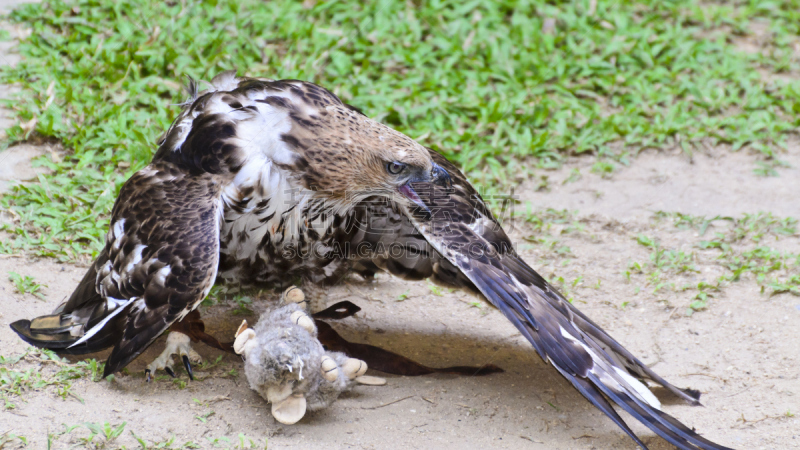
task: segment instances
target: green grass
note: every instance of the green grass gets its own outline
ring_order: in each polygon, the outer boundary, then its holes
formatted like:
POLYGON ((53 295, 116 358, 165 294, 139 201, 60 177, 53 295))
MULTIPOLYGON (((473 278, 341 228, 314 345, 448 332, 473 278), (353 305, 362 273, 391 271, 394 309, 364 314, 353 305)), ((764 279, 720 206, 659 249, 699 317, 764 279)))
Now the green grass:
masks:
POLYGON ((528 203, 520 211, 514 210, 508 213, 512 218, 511 224, 515 227, 520 226, 524 232, 523 240, 527 243, 526 246, 540 247, 557 256, 564 257, 572 253, 571 249, 567 246, 561 244, 559 236, 586 231, 585 227, 576 217, 577 211, 558 210, 550 208, 535 211, 532 204, 528 203))
POLYGON ((23 294, 31 294, 42 300, 47 300, 41 291, 40 293, 40 289, 47 286, 37 283, 33 277, 21 275, 15 272, 8 272, 9 278, 18 293, 23 294))
MULTIPOLYGON (((639 232, 640 227, 634 227, 635 232, 624 227, 614 232, 618 235, 626 235, 648 251, 645 257, 627 261, 621 272, 626 282, 634 287, 635 296, 646 286, 653 298, 666 302, 670 292, 689 299, 688 315, 706 308, 710 299, 717 297, 728 287, 744 279, 755 283, 765 296, 784 294, 800 295, 800 254, 784 250, 789 241, 800 236, 797 219, 776 217, 770 213, 744 214, 738 217, 706 217, 658 211, 654 214, 651 224, 653 234, 639 232), (682 244, 680 248, 672 248, 653 236, 667 237, 675 232, 682 233, 676 241, 682 244)), ((523 252, 534 248, 542 259, 539 265, 543 274, 547 274, 545 267, 551 264, 564 267, 571 264, 571 249, 561 241, 575 242, 575 238, 602 243, 595 234, 599 229, 595 220, 588 218, 578 218, 574 211, 549 209, 534 210, 529 204, 526 209, 520 209, 509 215, 514 219, 513 225, 520 228, 525 242, 517 250, 523 252)), ((570 302, 574 291, 587 288, 601 289, 600 279, 593 283, 579 272, 571 281, 563 276, 552 273, 549 280, 570 302)), ((611 224, 605 223, 600 228, 608 228, 611 224)), ((620 304, 624 307, 630 302, 626 300, 620 304)))
MULTIPOLYGON (((69 426, 62 424, 66 429, 60 434, 72 434, 75 429, 85 428, 89 431, 89 435, 85 437, 80 437, 76 440, 85 448, 105 448, 116 440, 123 432, 126 425, 126 421, 118 425, 113 425, 108 422, 98 423, 87 422, 77 425, 69 426), (97 441, 94 440, 97 436, 97 441)), ((47 443, 52 444, 51 438, 56 436, 51 436, 47 443)))
MULTIPOLYGON (((62 423, 63 431, 47 434, 47 448, 61 448, 70 443, 69 448, 119 449, 130 448, 124 445, 120 445, 117 441, 126 435, 125 430, 127 423, 113 424, 107 422, 99 423, 86 422, 74 425, 69 425, 62 423)), ((260 439, 254 439, 240 433, 234 438, 224 436, 215 438, 211 437, 205 438, 204 445, 191 441, 179 443, 174 436, 164 440, 149 441, 130 430, 129 433, 138 446, 140 450, 168 450, 209 448, 240 449, 268 449, 268 442, 266 438, 260 439)), ((25 437, 8 435, 7 440, 3 440, 6 435, 0 435, 0 445, 7 442, 11 443, 14 438, 27 446, 27 441, 25 437)))
POLYGON ((150 160, 156 139, 177 113, 183 75, 207 80, 221 70, 238 68, 239 74, 308 80, 323 84, 367 113, 447 155, 483 184, 510 185, 533 169, 558 165, 565 155, 591 153, 599 158, 593 171, 612 176, 616 164, 629 164, 630 156, 645 148, 681 148, 688 153, 707 144, 725 144, 736 150, 747 146, 763 155, 759 173, 772 176, 787 135, 798 125, 800 82, 779 75, 797 73, 798 62, 793 49, 800 27, 800 1, 764 2, 622 1, 572 2, 517 1, 309 2, 248 0, 193 2, 85 0, 53 1, 20 6, 10 17, 34 30, 19 46, 24 60, 15 68, 2 68, 1 82, 20 84, 21 94, 8 104, 20 123, 8 130, 10 144, 27 139, 48 139, 62 142, 67 151, 57 158, 43 157, 38 163, 52 170, 34 183, 18 187, 0 201, 15 217, 0 251, 50 256, 64 260, 89 259, 100 250, 110 210, 121 183, 150 160), (766 30, 755 53, 737 48, 737 40, 752 40, 753 21, 766 30))
POLYGON ((0 435, 0 448, 25 448, 28 444, 28 439, 24 436, 14 434, 9 431, 7 431, 0 435))
POLYGON ((260 289, 243 289, 237 286, 227 286, 215 285, 200 305, 207 308, 217 305, 226 304, 235 305, 235 308, 229 312, 234 315, 255 315, 255 313, 251 308, 253 302, 253 298, 260 298, 264 296, 264 291, 260 289))
MULTIPOLYGON (((119 445, 116 441, 123 435, 127 422, 115 425, 108 422, 99 423, 86 422, 74 425, 61 424, 64 430, 47 434, 47 448, 81 448, 104 449, 115 449, 124 450, 128 448, 124 445, 119 445), (62 441, 67 441, 71 445, 64 447, 67 443, 62 441)), ((195 449, 204 448, 190 440, 182 444, 176 443, 174 436, 165 440, 153 442, 143 438, 130 431, 129 433, 136 442, 141 450, 151 450, 160 449, 164 450, 195 449)))
POLYGON ((174 436, 166 440, 154 442, 148 442, 144 439, 138 436, 131 431, 132 436, 134 437, 140 446, 141 450, 150 450, 161 449, 165 450, 172 449, 199 449, 204 447, 191 441, 188 441, 182 444, 176 444, 174 436))
POLYGON ((73 364, 57 355, 52 351, 44 349, 36 349, 31 347, 25 353, 11 357, 0 356, 0 409, 15 409, 17 401, 24 401, 28 393, 49 388, 64 400, 71 398, 83 403, 83 399, 72 390, 72 381, 81 378, 86 378, 96 382, 101 380, 104 365, 93 358, 73 364))
POLYGON ((643 234, 635 236, 637 243, 651 250, 647 262, 632 261, 623 273, 628 281, 644 282, 653 289, 653 295, 665 288, 680 292, 688 291, 694 295, 686 314, 706 308, 709 299, 714 297, 726 287, 746 277, 756 282, 763 294, 774 295, 788 293, 800 296, 800 254, 780 250, 781 240, 790 237, 798 236, 798 220, 793 218, 779 218, 768 213, 746 214, 739 218, 718 216, 711 218, 700 217, 683 214, 658 212, 655 217, 656 223, 668 219, 678 229, 698 231, 691 251, 665 248, 657 241, 643 234), (714 267, 722 274, 709 277, 699 266, 706 268, 714 267), (680 284, 679 275, 691 275, 692 282, 680 284))

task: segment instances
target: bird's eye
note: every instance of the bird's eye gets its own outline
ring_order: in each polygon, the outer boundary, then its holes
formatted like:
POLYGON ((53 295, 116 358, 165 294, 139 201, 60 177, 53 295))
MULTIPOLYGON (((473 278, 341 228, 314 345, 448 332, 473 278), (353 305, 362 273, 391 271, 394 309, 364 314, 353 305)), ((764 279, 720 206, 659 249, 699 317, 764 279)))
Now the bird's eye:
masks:
POLYGON ((391 174, 396 175, 400 173, 406 168, 406 164, 401 163, 397 162, 391 162, 387 164, 387 171, 391 174))

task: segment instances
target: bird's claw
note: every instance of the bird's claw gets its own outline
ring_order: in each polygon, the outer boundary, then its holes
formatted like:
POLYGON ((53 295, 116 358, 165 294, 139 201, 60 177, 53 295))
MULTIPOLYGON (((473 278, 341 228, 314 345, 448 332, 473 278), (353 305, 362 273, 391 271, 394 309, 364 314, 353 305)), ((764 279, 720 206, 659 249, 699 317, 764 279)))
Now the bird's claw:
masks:
POLYGON ((168 336, 165 349, 160 355, 149 364, 145 370, 145 378, 148 383, 160 368, 173 378, 177 377, 173 368, 173 355, 180 355, 190 380, 194 380, 191 362, 200 362, 202 359, 198 353, 191 348, 191 340, 186 334, 173 331, 168 336))
POLYGON ((190 379, 190 380, 194 381, 193 372, 189 357, 185 354, 182 355, 182 360, 187 373, 190 379))

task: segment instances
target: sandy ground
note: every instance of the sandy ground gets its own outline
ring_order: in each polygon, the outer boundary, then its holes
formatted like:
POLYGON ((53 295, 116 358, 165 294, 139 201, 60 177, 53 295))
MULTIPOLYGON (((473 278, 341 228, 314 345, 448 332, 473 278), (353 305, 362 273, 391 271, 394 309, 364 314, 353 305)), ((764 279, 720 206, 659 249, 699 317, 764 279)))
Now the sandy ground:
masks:
MULTIPOLYGON (((453 448, 632 449, 637 448, 614 424, 594 408, 537 355, 502 315, 460 292, 433 292, 427 282, 413 283, 381 276, 372 284, 355 277, 331 289, 313 292, 321 302, 352 301, 364 309, 358 315, 333 324, 348 339, 380 345, 433 366, 497 364, 507 372, 484 377, 437 375, 418 377, 386 376, 389 385, 379 387, 358 386, 326 410, 309 414, 292 427, 275 422, 266 403, 246 385, 239 358, 224 354, 218 366, 198 370, 193 383, 179 370, 184 386, 165 377, 145 384, 142 369, 163 347, 164 336, 129 367, 129 374, 96 383, 86 377, 73 380, 69 395, 62 398, 55 387, 31 389, 10 398, 17 407, 0 412, 0 434, 26 436, 28 448, 46 448, 49 433, 53 448, 83 447, 90 432, 83 426, 63 434, 66 426, 90 423, 126 424, 124 432, 106 448, 140 447, 132 433, 153 444, 174 438, 173 448, 191 440, 202 448, 238 448, 240 434, 273 448, 453 448)), ((536 182, 523 185, 515 195, 538 210, 550 208, 575 210, 583 230, 554 236, 571 251, 560 254, 540 245, 519 246, 527 261, 549 278, 563 276, 575 304, 670 382, 702 390, 704 407, 690 407, 664 398, 665 410, 717 442, 741 449, 800 449, 800 419, 786 412, 800 413, 800 297, 789 294, 762 295, 754 279, 746 277, 723 290, 705 310, 688 317, 684 313, 693 293, 662 290, 655 294, 640 278, 629 283, 622 274, 631 260, 646 261, 649 252, 633 239, 642 232, 672 247, 690 249, 698 233, 653 220, 656 210, 711 216, 767 211, 779 216, 799 216, 797 194, 800 190, 800 146, 793 143, 784 158, 792 167, 779 170, 780 177, 763 178, 753 175, 753 157, 717 149, 692 157, 648 152, 609 179, 590 173, 591 159, 575 159, 557 171, 547 172, 549 189, 535 190, 536 182), (562 184, 577 167, 583 175, 578 181, 562 184)), ((72 292, 86 268, 44 260, 0 257, 0 356, 20 355, 28 348, 7 326, 15 320, 49 313, 72 292), (32 276, 45 285, 45 300, 17 293, 5 275, 11 271, 32 276)), ((210 334, 229 339, 243 316, 232 315, 229 304, 202 310, 210 334)), ((0 174, 4 181, 28 178, 27 160, 44 149, 22 146, 0 154, 18 167, 0 174)), ((0 384, 3 368, 20 371, 31 369, 51 377, 62 366, 29 357, 13 365, 0 365, 0 384)), ((629 422, 652 449, 673 448, 630 418, 629 422)), ((784 251, 800 252, 800 237, 790 236, 768 244, 784 251)), ((711 257, 698 260, 700 274, 716 270, 711 257)), ((263 294, 255 303, 255 310, 277 299, 276 294, 263 294)), ((221 353, 199 345, 200 354, 213 362, 221 353)), ((530 233, 521 225, 511 232, 517 242, 530 233)), ((0 448, 23 446, 17 439, 3 447, 0 437, 0 448)), ((92 445, 102 446, 99 436, 92 445)))
MULTIPOLYGON (((127 422, 125 433, 113 445, 137 446, 128 430, 154 443, 175 436, 178 442, 193 441, 212 448, 210 440, 242 434, 252 438, 268 438, 272 448, 480 448, 636 448, 614 425, 592 407, 537 356, 498 311, 470 305, 475 300, 458 292, 434 294, 427 283, 409 283, 383 276, 371 285, 355 278, 319 294, 327 304, 347 298, 363 308, 361 314, 334 325, 349 339, 383 346, 432 365, 497 363, 507 372, 486 377, 426 376, 417 378, 388 376, 387 387, 358 387, 327 410, 310 414, 294 427, 277 424, 269 414, 268 405, 247 387, 243 374, 228 376, 229 370, 242 368, 235 356, 224 356, 220 366, 198 373, 202 381, 189 382, 184 389, 167 378, 147 385, 141 375, 144 365, 162 349, 163 337, 129 367, 131 375, 104 382, 76 379, 71 390, 86 403, 69 396, 64 401, 53 387, 25 392, 14 410, 2 412, 2 427, 27 437, 32 448, 43 448, 47 432, 63 431, 63 424, 127 422), (205 423, 195 417, 214 411, 205 423)), ((660 196, 666 210, 681 211, 706 208, 709 214, 779 210, 782 197, 764 198, 758 185, 773 182, 741 172, 753 193, 732 195, 722 206, 714 197, 730 181, 709 175, 709 166, 729 175, 742 161, 729 157, 691 164, 675 156, 648 155, 610 181, 588 174, 578 183, 562 185, 557 180, 588 161, 580 161, 551 174, 551 192, 522 192, 539 207, 584 204, 585 209, 610 212, 578 216, 585 230, 561 236, 560 244, 572 248, 566 257, 537 246, 525 252, 525 258, 549 277, 562 276, 569 281, 583 275, 584 283, 568 288, 580 308, 669 381, 702 390, 705 409, 670 403, 665 410, 717 441, 739 448, 800 448, 800 423, 784 413, 800 411, 800 354, 800 298, 787 294, 763 296, 751 278, 733 284, 711 301, 708 309, 687 318, 683 313, 692 296, 688 293, 663 291, 656 295, 643 285, 638 295, 622 274, 630 260, 645 261, 649 252, 632 239, 641 231, 677 247, 696 240, 696 233, 657 223, 638 212, 650 209, 648 203, 619 200, 628 185, 646 190, 651 165, 673 174, 666 183, 695 180, 683 188, 698 192, 683 203, 669 198, 677 189, 640 196, 647 199, 660 196), (601 189, 605 194, 590 201, 582 199, 585 189, 601 189), (728 210, 733 205, 753 205, 754 209, 728 210)), ((0 271, 33 275, 46 287, 46 301, 16 293, 5 277, 0 278, 0 343, 4 357, 22 353, 27 348, 6 326, 15 319, 48 313, 70 293, 86 269, 49 260, 0 259, 0 271)), ((218 306, 203 311, 212 334, 230 337, 242 317, 230 315, 231 306, 218 306)), ((653 449, 671 448, 637 423, 635 427, 653 449)), ((15 365, 20 370, 32 367, 53 373, 57 367, 30 359, 15 365)), ((800 190, 798 169, 785 169, 778 178, 800 190)), ((78 430, 57 440, 54 448, 66 447, 89 432, 78 430)), ((781 239, 779 248, 796 252, 800 246, 797 236, 781 239)), ((219 353, 201 346, 198 350, 212 361, 219 353)), ((255 303, 257 308, 278 297, 268 293, 255 303)), ((701 273, 713 266, 700 264, 701 273)))

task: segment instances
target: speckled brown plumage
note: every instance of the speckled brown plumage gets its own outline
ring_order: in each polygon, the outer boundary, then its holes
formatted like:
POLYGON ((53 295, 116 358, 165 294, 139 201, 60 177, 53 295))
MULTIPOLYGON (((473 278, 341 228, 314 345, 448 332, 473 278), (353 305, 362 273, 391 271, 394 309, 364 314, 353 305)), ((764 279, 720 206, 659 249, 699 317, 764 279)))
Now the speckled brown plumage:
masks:
POLYGON ((109 262, 97 268, 99 293, 106 298, 125 299, 140 298, 129 306, 128 319, 120 340, 115 346, 107 362, 107 373, 111 373, 126 365, 174 322, 196 307, 214 283, 218 261, 218 242, 220 207, 219 197, 223 180, 211 174, 187 175, 176 165, 159 161, 133 176, 121 190, 120 195, 126 202, 117 202, 113 211, 112 231, 115 235, 107 240, 105 251, 109 256, 109 262), (122 236, 116 236, 117 228, 122 231, 122 236))
POLYGON ((332 284, 351 271, 367 276, 381 270, 409 279, 426 279, 473 292, 493 303, 574 387, 644 447, 611 406, 611 401, 681 449, 722 449, 663 412, 657 399, 640 380, 656 382, 690 403, 697 404, 698 392, 675 388, 653 372, 573 306, 516 254, 511 242, 466 177, 447 160, 404 135, 366 117, 323 88, 307 82, 238 78, 228 71, 214 78, 208 91, 193 96, 164 137, 151 165, 134 175, 123 188, 114 208, 106 248, 69 301, 47 319, 16 322, 16 330, 33 344, 75 352, 116 345, 105 370, 108 374, 123 367, 174 321, 191 311, 204 297, 215 278, 245 284, 285 284, 297 281, 332 284))

